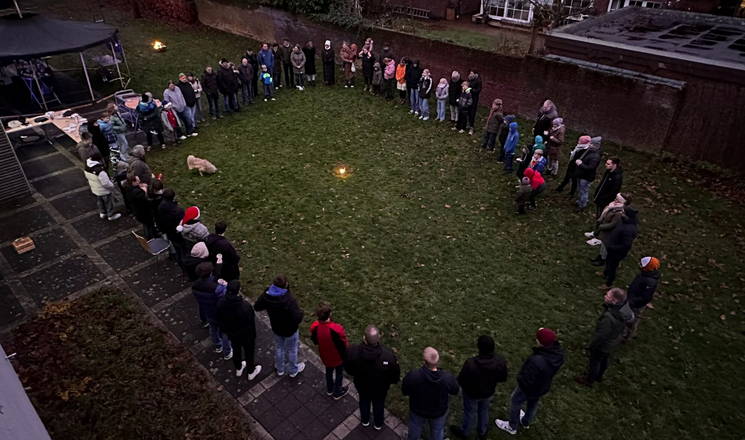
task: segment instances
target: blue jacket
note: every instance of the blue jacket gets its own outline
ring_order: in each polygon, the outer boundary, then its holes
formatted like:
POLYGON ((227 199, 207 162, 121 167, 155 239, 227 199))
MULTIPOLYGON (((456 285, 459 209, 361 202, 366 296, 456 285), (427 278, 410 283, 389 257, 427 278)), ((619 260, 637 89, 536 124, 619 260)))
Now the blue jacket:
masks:
POLYGON ((531 168, 535 171, 542 174, 544 170, 546 165, 546 161, 545 157, 541 157, 541 159, 531 168))
POLYGON ((270 85, 274 82, 273 81, 271 74, 267 72, 262 72, 260 76, 262 84, 270 85))
POLYGON ((261 65, 267 65, 267 72, 272 72, 274 65, 274 55, 270 49, 265 50, 261 49, 258 55, 259 68, 261 68, 261 65))
POLYGON ((192 286, 192 292, 197 301, 201 315, 208 319, 215 319, 215 313, 218 300, 224 296, 226 291, 226 286, 219 284, 213 275, 209 277, 198 279, 192 286))
POLYGON ((509 133, 505 142, 504 146, 504 150, 505 154, 514 154, 517 145, 519 140, 519 134, 517 130, 518 124, 515 122, 511 122, 509 125, 509 133))

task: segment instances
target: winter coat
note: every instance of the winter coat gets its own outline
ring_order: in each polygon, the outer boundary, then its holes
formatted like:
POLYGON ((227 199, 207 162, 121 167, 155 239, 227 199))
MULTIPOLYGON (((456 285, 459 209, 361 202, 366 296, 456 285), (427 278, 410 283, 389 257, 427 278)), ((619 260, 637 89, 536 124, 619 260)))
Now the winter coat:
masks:
POLYGON ((454 106, 458 106, 458 101, 462 93, 462 85, 463 81, 461 78, 454 80, 451 78, 449 82, 449 105, 454 106))
POLYGON ((529 201, 529 197, 533 189, 530 184, 531 183, 525 184, 521 182, 515 201, 518 203, 525 203, 529 201))
POLYGON ((618 305, 603 304, 605 310, 598 319, 596 325, 595 330, 588 347, 589 349, 609 354, 613 352, 620 342, 626 325, 634 320, 634 315, 628 303, 628 301, 618 305))
POLYGON ((149 185, 152 179, 152 172, 148 164, 145 162, 143 157, 137 156, 134 149, 130 151, 129 156, 127 172, 127 177, 137 176, 141 183, 145 183, 149 185))
POLYGON ((178 115, 173 109, 164 109, 161 113, 161 118, 162 126, 167 130, 171 132, 175 132, 175 127, 180 127, 183 131, 184 125, 182 119, 178 115), (173 120, 170 120, 172 116, 173 120))
POLYGON ((605 170, 605 171, 601 180, 595 191, 593 201, 600 206, 607 206, 610 202, 614 200, 621 189, 623 180, 623 169, 619 164, 614 171, 605 170))
POLYGON ((373 72, 372 83, 374 85, 379 85, 382 83, 383 77, 383 72, 382 72, 380 64, 376 62, 374 66, 373 72))
POLYGON ((137 221, 141 223, 148 223, 152 221, 153 217, 148 200, 147 195, 139 186, 133 186, 128 184, 124 186, 124 194, 129 202, 137 221))
MULTIPOLYGON (((192 282, 196 281, 200 278, 196 273, 196 269, 198 265, 205 262, 209 262, 209 258, 204 258, 196 257, 188 254, 183 257, 183 265, 188 279, 192 282)), ((214 266, 213 276, 218 277, 220 276, 220 270, 219 266, 214 266)))
POLYGON ((458 382, 466 395, 472 399, 483 399, 493 396, 496 388, 497 383, 506 382, 507 378, 507 364, 505 359, 500 355, 496 353, 478 355, 466 360, 458 376, 458 382))
POLYGON ((174 110, 178 112, 182 112, 187 106, 184 96, 181 91, 180 87, 175 87, 174 90, 170 90, 170 88, 166 88, 163 93, 164 100, 170 102, 174 110))
POLYGON ((577 167, 576 162, 577 158, 584 155, 584 151, 588 148, 588 145, 579 144, 571 151, 569 159, 566 174, 569 177, 576 177, 576 169, 577 167))
POLYGON ((324 366, 334 368, 342 365, 346 357, 348 345, 346 334, 342 326, 332 321, 326 322, 315 321, 310 328, 311 339, 314 344, 318 346, 319 354, 324 366))
POLYGON ((605 244, 609 244, 609 241, 612 236, 614 230, 623 224, 624 206, 615 207, 609 208, 607 212, 598 219, 598 224, 594 232, 595 237, 605 244))
POLYGON ((187 107, 192 107, 196 104, 197 98, 191 83, 187 81, 180 81, 176 85, 180 90, 184 98, 187 107))
POLYGON ((566 127, 563 125, 558 126, 560 127, 552 126, 549 132, 548 147, 548 157, 553 160, 558 160, 560 153, 561 147, 563 143, 565 134, 566 127))
POLYGON ((382 50, 380 55, 379 55, 378 59, 381 63, 385 58, 388 58, 395 62, 396 62, 394 55, 391 49, 386 50, 382 50))
POLYGON ((473 103, 472 95, 471 95, 470 88, 465 91, 462 91, 458 100, 458 109, 459 113, 468 113, 473 103))
POLYGON ((333 49, 328 50, 324 48, 321 53, 321 57, 322 61, 324 81, 330 82, 334 80, 335 74, 335 57, 333 49))
POLYGON ((632 309, 638 309, 645 306, 652 301, 656 289, 659 282, 660 274, 658 269, 654 271, 642 271, 636 276, 627 289, 627 298, 629 305, 632 309))
POLYGON ((419 81, 418 88, 419 98, 422 99, 427 100, 431 97, 432 84, 433 82, 431 77, 426 77, 422 76, 419 81))
POLYGON ((209 232, 205 225, 197 220, 192 220, 183 225, 183 230, 180 232, 187 245, 190 250, 197 242, 205 241, 208 236, 209 236, 209 232))
POLYGON ((293 51, 290 56, 291 62, 293 69, 293 73, 297 75, 297 73, 301 75, 305 73, 305 67, 306 59, 305 54, 301 51, 297 52, 293 51))
POLYGON ((384 78, 387 80, 396 78, 396 66, 394 62, 393 61, 389 61, 389 62, 385 67, 384 74, 384 78))
POLYGON ((238 78, 235 74, 233 69, 229 66, 226 67, 221 65, 217 72, 217 84, 219 92, 224 95, 231 95, 237 93, 239 86, 239 82, 238 78))
POLYGON ((444 415, 447 411, 449 395, 457 395, 459 391, 459 386, 454 377, 448 372, 439 368, 435 371, 430 370, 424 366, 409 371, 404 378, 402 384, 402 391, 404 395, 409 397, 409 405, 412 412, 421 417, 429 419, 438 418, 444 415))
POLYGON ((217 74, 213 71, 212 73, 208 73, 205 71, 201 78, 202 89, 205 93, 210 94, 214 94, 219 92, 217 85, 217 74))
POLYGON ((271 74, 267 72, 262 72, 260 76, 260 80, 262 84, 270 85, 273 83, 273 79, 271 74))
POLYGON ((546 145, 544 144, 543 137, 539 135, 536 135, 534 139, 535 142, 532 148, 532 153, 534 153, 539 149, 541 149, 544 153, 545 155, 546 151, 546 145))
POLYGON ((599 148, 594 145, 592 145, 586 149, 576 153, 575 164, 576 164, 576 160, 581 160, 582 164, 576 165, 575 171, 575 176, 576 178, 593 182, 596 176, 596 170, 600 163, 601 159, 601 152, 599 148))
POLYGON ((614 253, 619 258, 624 258, 632 248, 635 239, 637 235, 638 211, 633 206, 625 206, 624 211, 623 224, 614 229, 605 246, 609 253, 614 253))
POLYGON ((439 101, 445 101, 448 99, 449 93, 448 85, 447 84, 443 85, 442 84, 438 84, 438 85, 435 92, 436 98, 439 101))
POLYGON ((272 53, 274 54, 275 60, 273 67, 271 71, 274 76, 281 75, 283 69, 283 65, 282 61, 278 58, 278 50, 276 50, 272 49, 272 53))
POLYGON ((220 298, 217 303, 215 314, 220 330, 228 335, 232 342, 243 339, 256 339, 255 312, 249 301, 245 300, 242 294, 227 292, 224 297, 220 298))
POLYGON ((110 116, 109 122, 111 126, 114 133, 117 134, 124 134, 126 131, 126 124, 118 113, 115 113, 110 116))
POLYGON ((373 77, 374 64, 376 60, 375 56, 371 53, 365 54, 361 55, 362 73, 363 77, 373 77))
POLYGON ((284 64, 290 64, 291 62, 291 55, 293 51, 291 46, 287 46, 281 45, 278 49, 276 58, 284 64))
POLYGON ((223 297, 226 291, 226 286, 219 284, 213 275, 197 279, 192 286, 192 292, 197 301, 199 307, 200 315, 208 319, 215 319, 215 313, 217 306, 218 300, 223 297))
POLYGON ((548 133, 552 126, 554 119, 558 117, 558 113, 555 105, 552 105, 550 109, 546 111, 542 107, 540 110, 535 124, 533 130, 533 134, 537 136, 542 136, 544 141, 548 141, 549 137, 548 133))
POLYGON ((517 376, 517 383, 521 390, 527 395, 533 397, 539 397, 544 395, 550 391, 553 379, 556 374, 564 363, 564 351, 558 342, 555 342, 553 346, 541 346, 532 348, 533 354, 526 359, 521 368, 517 376))
POLYGON ((185 214, 184 209, 178 206, 178 202, 165 199, 161 201, 155 214, 155 219, 158 230, 165 234, 170 242, 183 243, 184 241, 183 237, 176 231, 176 227, 180 224, 185 214))
POLYGON ((249 62, 245 67, 242 63, 238 68, 240 82, 244 84, 250 84, 253 80, 254 72, 253 68, 249 62))
POLYGON ((525 171, 527 170, 530 163, 530 158, 532 157, 531 150, 531 146, 527 145, 524 145, 521 150, 521 160, 517 169, 516 173, 516 177, 521 180, 525 175, 525 171))
POLYGON ((240 273, 239 265, 240 257, 233 246, 224 236, 216 234, 209 234, 204 241, 208 249, 211 258, 215 264, 216 260, 218 254, 222 254, 222 278, 228 281, 239 279, 240 273))
POLYGON ((283 337, 289 337, 294 335, 298 330, 298 326, 302 322, 304 314, 290 293, 288 289, 284 289, 271 285, 257 300, 253 307, 257 311, 266 310, 269 316, 272 330, 274 334, 283 337))
POLYGON ((471 89, 471 93, 473 97, 474 102, 478 102, 479 96, 482 90, 482 81, 479 75, 474 79, 469 81, 469 88, 471 89))
POLYGON ((252 67, 253 75, 253 79, 257 78, 258 74, 261 70, 261 67, 258 61, 257 55, 255 54, 249 55, 247 51, 244 57, 248 59, 248 64, 252 67))
POLYGON ((395 77, 397 82, 400 84, 405 84, 406 82, 406 76, 407 66, 405 65, 400 65, 400 64, 396 66, 396 68, 395 77))
POLYGON ((515 122, 511 122, 508 127, 509 133, 506 138, 504 144, 504 150, 505 154, 514 154, 519 141, 518 124, 515 122))
POLYGON ((374 397, 385 396, 391 385, 398 383, 400 379, 400 367, 392 350, 379 344, 373 346, 363 343, 349 347, 344 367, 348 374, 353 375, 355 387, 360 395, 374 397))
POLYGON ((114 185, 111 181, 103 166, 100 162, 87 159, 84 174, 89 184, 92 193, 97 196, 105 196, 111 194, 111 191, 115 189, 114 185))
POLYGON ((84 164, 92 155, 97 154, 101 154, 97 147, 92 143, 85 143, 81 141, 77 146, 77 153, 84 164))
POLYGON ((524 176, 529 178, 530 180, 531 187, 535 190, 541 185, 545 183, 545 181, 540 172, 534 170, 529 168, 524 171, 524 176))
POLYGON ((113 129, 113 126, 108 122, 98 118, 97 122, 102 135, 103 135, 105 142, 109 145, 116 143, 116 135, 113 129))
POLYGON ((315 61, 316 55, 316 51, 315 47, 311 48, 306 46, 301 50, 304 54, 306 59, 305 66, 305 73, 308 75, 316 75, 317 71, 315 61))
POLYGON ((160 108, 151 100, 146 103, 140 102, 136 108, 136 112, 140 115, 138 120, 143 131, 148 131, 157 129, 159 130, 161 126, 160 117, 160 108))
POLYGON ((531 158, 531 164, 530 168, 537 172, 542 174, 545 169, 546 164, 547 162, 545 158, 546 157, 539 157, 541 158, 534 163, 533 162, 531 158))
POLYGON ((502 125, 504 124, 504 115, 500 112, 493 112, 487 120, 485 127, 486 132, 494 134, 500 133, 502 125))
POLYGON ((274 58, 274 54, 271 49, 265 49, 267 50, 261 49, 258 55, 259 71, 261 70, 261 65, 265 65, 268 72, 273 72, 275 62, 274 58))
POLYGON ((413 63, 407 66, 406 73, 406 77, 405 77, 407 88, 412 90, 416 90, 418 86, 423 73, 423 70, 418 63, 417 65, 413 63))
POLYGON ((93 143, 104 158, 109 158, 110 154, 109 140, 107 140, 100 127, 93 124, 88 124, 88 130, 93 137, 92 139, 93 143))

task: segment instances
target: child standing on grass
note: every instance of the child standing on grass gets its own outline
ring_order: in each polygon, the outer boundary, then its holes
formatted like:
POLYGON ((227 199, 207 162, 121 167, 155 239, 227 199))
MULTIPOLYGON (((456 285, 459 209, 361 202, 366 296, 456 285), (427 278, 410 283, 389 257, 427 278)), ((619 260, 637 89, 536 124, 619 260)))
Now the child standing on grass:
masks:
POLYGON ((320 356, 326 368, 327 394, 331 396, 336 400, 340 399, 349 392, 347 387, 342 387, 343 373, 343 363, 345 359, 348 346, 348 342, 343 327, 338 324, 333 322, 331 318, 332 310, 329 302, 320 302, 316 312, 318 319, 311 326, 310 330, 312 340, 318 347, 320 356), (334 371, 336 376, 334 381, 334 371))
POLYGON ((271 74, 269 73, 266 65, 262 65, 261 82, 263 86, 263 91, 264 101, 266 102, 269 98, 273 101, 275 101, 273 94, 273 79, 271 74))
POLYGON ((406 81, 407 62, 408 60, 404 57, 402 57, 396 69, 395 77, 397 85, 397 89, 399 92, 399 96, 400 100, 399 105, 406 103, 406 88, 407 90, 406 81))
POLYGON ((370 91, 376 95, 380 94, 381 85, 383 77, 383 73, 381 69, 381 66, 379 62, 375 62, 373 66, 372 87, 370 91))
POLYGON ((520 185, 518 190, 518 194, 515 200, 517 204, 517 214, 521 215, 526 214, 526 206, 529 201, 529 198, 532 191, 532 188, 530 184, 530 179, 527 177, 523 177, 520 185))
POLYGON ((513 159, 519 140, 518 126, 517 122, 509 122, 509 132, 505 140, 503 149, 504 153, 504 174, 511 174, 513 170, 513 159))
POLYGON ((386 100, 391 101, 393 98, 393 85, 395 81, 396 75, 396 66, 394 61, 389 58, 385 58, 384 61, 385 66, 384 77, 386 93, 386 100))
POLYGON ((449 84, 446 78, 441 78, 438 85, 436 90, 437 106, 437 117, 440 122, 444 122, 445 118, 446 110, 446 106, 448 101, 449 93, 449 84))
POLYGON ((453 130, 457 129, 459 133, 464 133, 468 125, 468 113, 473 102, 468 80, 464 81, 461 88, 462 92, 458 100, 458 117, 456 126, 453 130))
POLYGON ((418 107, 421 112, 419 119, 425 121, 429 120, 429 110, 428 101, 431 95, 432 83, 433 81, 431 77, 429 69, 424 69, 418 84, 418 107))
MULTIPOLYGON (((167 101, 163 101, 163 110, 161 114, 162 123, 167 130, 173 133, 174 137, 174 144, 179 146, 179 139, 184 140, 186 139, 182 132, 182 124, 181 120, 173 109, 171 103, 167 101)), ((162 144, 162 149, 166 148, 165 144, 162 144)))

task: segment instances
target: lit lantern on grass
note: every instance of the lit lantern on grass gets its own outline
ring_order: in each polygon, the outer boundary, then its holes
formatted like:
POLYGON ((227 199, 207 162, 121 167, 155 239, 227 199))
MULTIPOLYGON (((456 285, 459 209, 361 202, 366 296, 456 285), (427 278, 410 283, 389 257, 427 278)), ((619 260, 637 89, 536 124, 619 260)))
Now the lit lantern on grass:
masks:
POLYGON ((153 42, 152 46, 154 50, 158 52, 162 52, 166 50, 166 45, 157 40, 153 42))
POLYGON ((339 178, 344 179, 348 178, 352 172, 351 168, 345 165, 337 165, 333 170, 332 172, 335 176, 339 178))

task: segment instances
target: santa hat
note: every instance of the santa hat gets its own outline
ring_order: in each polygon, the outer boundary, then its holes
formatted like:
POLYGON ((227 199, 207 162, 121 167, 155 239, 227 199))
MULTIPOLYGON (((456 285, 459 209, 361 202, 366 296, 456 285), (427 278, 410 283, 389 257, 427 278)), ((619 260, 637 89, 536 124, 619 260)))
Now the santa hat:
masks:
POLYGON ((179 233, 183 231, 183 225, 192 220, 197 220, 200 216, 200 212, 199 208, 195 206, 191 206, 185 210, 185 214, 182 220, 176 229, 179 233))
POLYGON ((540 328, 536 334, 536 338, 542 346, 549 346, 553 345, 556 339, 555 333, 551 330, 547 328, 540 328))
POLYGON ((660 263, 658 259, 654 257, 647 256, 641 259, 640 264, 642 271, 654 271, 659 269, 660 263))

